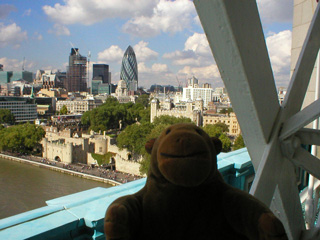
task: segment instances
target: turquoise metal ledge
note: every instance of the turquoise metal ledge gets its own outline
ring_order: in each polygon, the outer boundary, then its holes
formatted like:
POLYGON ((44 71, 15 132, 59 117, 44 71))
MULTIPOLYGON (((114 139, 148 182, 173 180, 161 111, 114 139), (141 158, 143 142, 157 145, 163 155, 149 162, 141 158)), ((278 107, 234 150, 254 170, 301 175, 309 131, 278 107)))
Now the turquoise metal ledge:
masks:
MULTIPOLYGON (((75 239, 79 240, 84 239, 105 239, 103 232, 103 222, 106 209, 114 200, 121 196, 135 193, 141 189, 145 184, 146 178, 109 188, 95 188, 85 191, 46 201, 47 206, 0 220, 0 239, 75 239)), ((228 153, 221 153, 218 157, 218 167, 224 178, 230 184, 242 189, 245 189, 248 178, 253 178, 253 168, 246 148, 228 153)))

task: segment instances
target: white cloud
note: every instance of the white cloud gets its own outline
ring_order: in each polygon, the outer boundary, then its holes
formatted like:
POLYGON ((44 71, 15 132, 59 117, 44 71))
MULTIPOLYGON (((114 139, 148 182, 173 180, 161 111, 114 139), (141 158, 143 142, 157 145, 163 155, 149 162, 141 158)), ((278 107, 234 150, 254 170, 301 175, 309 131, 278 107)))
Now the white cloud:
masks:
POLYGON ((292 35, 291 31, 287 30, 275 34, 275 33, 266 38, 266 42, 268 49, 270 59, 276 82, 282 85, 286 85, 289 81, 290 71, 291 49, 291 45, 292 35))
POLYGON ((22 67, 23 63, 25 67, 25 69, 33 69, 35 66, 36 65, 35 62, 26 60, 24 63, 23 62, 23 60, 13 59, 9 59, 5 57, 4 58, 0 58, 0 65, 1 63, 4 67, 4 71, 21 71, 22 67))
POLYGON ((34 38, 40 41, 43 40, 43 36, 39 33, 38 32, 34 32, 34 38))
POLYGON ((31 9, 27 9, 26 11, 25 9, 25 13, 24 11, 23 16, 30 16, 31 14, 32 9, 31 11, 31 9))
POLYGON ((214 80, 214 79, 219 80, 220 80, 220 75, 217 65, 213 64, 212 65, 200 67, 194 67, 186 66, 177 73, 185 75, 188 77, 196 76, 199 80, 207 82, 214 80))
POLYGON ((165 64, 156 63, 152 65, 152 71, 155 72, 161 73, 165 73, 169 72, 168 66, 165 64))
POLYGON ((4 19, 9 15, 11 11, 15 11, 17 10, 15 6, 13 5, 5 4, 1 4, 0 7, 0 19, 4 19))
POLYGON ((212 56, 212 54, 206 37, 205 34, 195 33, 190 37, 189 37, 185 43, 185 46, 184 51, 191 50, 196 54, 200 56, 209 57, 207 56, 212 56))
POLYGON ((147 73, 160 74, 168 73, 170 72, 168 67, 167 64, 156 63, 151 66, 151 68, 147 67, 144 62, 140 62, 139 64, 138 62, 138 70, 139 74, 147 73))
POLYGON ((110 18, 117 18, 130 19, 123 27, 123 31, 130 34, 140 36, 154 36, 162 32, 171 33, 175 33, 189 27, 196 13, 192 1, 188 0, 177 0, 173 1, 167 0, 92 0, 65 0, 63 4, 58 3, 53 6, 47 5, 43 6, 43 10, 48 17, 53 21, 60 24, 65 25, 78 23, 86 25, 90 25, 104 20, 110 18))
POLYGON ((68 28, 66 26, 59 24, 54 24, 53 29, 49 29, 48 32, 49 33, 54 34, 58 36, 66 35, 64 36, 70 36, 70 32, 68 28))
POLYGON ((149 87, 153 84, 167 85, 174 84, 176 75, 171 72, 166 64, 154 63, 151 67, 147 67, 144 62, 140 62, 142 63, 138 63, 139 81, 139 86, 149 87))
POLYGON ((287 22, 292 22, 293 12, 293 0, 257 0, 257 2, 262 22, 266 23, 287 22))
MULTIPOLYGON (((149 43, 142 41, 140 41, 140 42, 133 46, 134 51, 138 62, 143 62, 157 59, 158 55, 158 53, 147 47, 149 43)), ((118 45, 113 45, 108 48, 98 53, 98 59, 99 61, 112 62, 121 62, 122 59, 125 51, 121 49, 118 45)))
POLYGON ((177 1, 160 0, 157 6, 153 10, 153 14, 150 16, 139 16, 135 17, 127 22, 123 27, 123 31, 130 34, 142 37, 148 37, 157 35, 162 32, 169 33, 175 33, 181 31, 186 28, 190 27, 191 22, 193 13, 195 15, 195 10, 192 1, 186 0, 175 0, 177 1))
POLYGON ((99 61, 110 62, 121 62, 122 58, 124 54, 124 52, 120 47, 116 45, 112 45, 112 46, 107 49, 106 49, 103 51, 98 53, 98 59, 99 61))
POLYGON ((148 15, 152 13, 152 10, 156 5, 158 1, 156 0, 89 0, 64 0, 65 4, 56 3, 52 8, 52 6, 44 5, 43 9, 50 19, 61 24, 71 24, 80 23, 86 25, 90 25, 108 18, 113 18, 117 17, 122 18, 130 18, 135 16, 144 15, 148 15))
POLYGON ((162 56, 167 59, 171 59, 173 64, 176 65, 181 65, 200 66, 209 65, 213 63, 214 62, 208 42, 206 37, 205 34, 195 33, 187 39, 185 43, 185 46, 183 51, 176 51, 171 53, 167 53, 162 56))
POLYGON ((154 51, 147 47, 148 43, 143 41, 141 41, 133 47, 136 57, 138 62, 144 62, 148 60, 153 60, 157 59, 158 55, 158 53, 154 51))
POLYGON ((27 40, 27 32, 25 31, 23 32, 20 27, 15 24, 17 23, 13 23, 7 26, 2 23, 0 23, 0 47, 4 47, 8 45, 12 45, 15 48, 19 48, 21 43, 22 42, 26 40, 27 40))

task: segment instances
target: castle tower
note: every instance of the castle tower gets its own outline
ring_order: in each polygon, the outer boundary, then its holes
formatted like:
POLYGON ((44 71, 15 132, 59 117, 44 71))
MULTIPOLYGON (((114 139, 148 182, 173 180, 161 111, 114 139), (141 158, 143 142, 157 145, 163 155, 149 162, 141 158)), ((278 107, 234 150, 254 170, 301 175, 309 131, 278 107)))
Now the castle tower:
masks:
POLYGON ((73 155, 73 145, 72 143, 68 143, 67 146, 65 154, 65 157, 66 155, 65 159, 61 160, 64 162, 70 164, 72 163, 73 155))
POLYGON ((157 112, 159 108, 158 101, 157 99, 153 99, 151 102, 151 109, 150 118, 150 122, 152 123, 154 118, 157 116, 157 112))
POLYGON ((193 108, 193 103, 191 99, 189 99, 186 104, 186 111, 189 116, 190 114, 191 112, 192 114, 193 108))
POLYGON ((42 142, 43 154, 42 154, 44 159, 47 159, 47 154, 48 156, 47 151, 47 145, 48 141, 47 138, 43 138, 42 142))
POLYGON ((172 108, 172 103, 171 105, 172 101, 170 98, 167 98, 165 101, 164 105, 164 109, 169 110, 173 109, 172 108))
POLYGON ((203 112, 203 105, 204 107, 203 99, 201 98, 197 98, 195 102, 195 109, 200 111, 203 112))

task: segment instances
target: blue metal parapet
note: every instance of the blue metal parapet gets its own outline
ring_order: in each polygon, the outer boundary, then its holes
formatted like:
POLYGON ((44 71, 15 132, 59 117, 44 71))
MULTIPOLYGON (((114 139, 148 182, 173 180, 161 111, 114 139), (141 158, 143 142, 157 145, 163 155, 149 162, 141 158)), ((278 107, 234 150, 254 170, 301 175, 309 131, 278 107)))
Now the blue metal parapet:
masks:
MULTIPOLYGON (((146 178, 109 188, 103 188, 99 187, 47 201, 46 202, 47 206, 0 220, 0 239, 95 239, 105 239, 103 232, 103 223, 106 210, 111 203, 119 197, 138 192, 145 184, 146 178)), ((221 153, 218 157, 218 167, 225 180, 232 185, 241 189, 246 190, 246 183, 250 184, 247 179, 253 179, 253 168, 246 148, 228 153, 221 153)))

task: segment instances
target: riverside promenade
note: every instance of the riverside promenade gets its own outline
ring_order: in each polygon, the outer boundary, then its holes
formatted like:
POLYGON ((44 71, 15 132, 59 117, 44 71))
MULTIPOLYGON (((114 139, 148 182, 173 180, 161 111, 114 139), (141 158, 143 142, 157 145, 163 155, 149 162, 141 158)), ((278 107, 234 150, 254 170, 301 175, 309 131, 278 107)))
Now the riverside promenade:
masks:
POLYGON ((24 156, 17 156, 11 155, 7 153, 0 153, 0 157, 5 159, 35 166, 71 175, 83 178, 92 180, 106 183, 114 186, 136 180, 142 177, 131 174, 124 173, 116 171, 112 171, 108 169, 104 169, 99 167, 93 167, 83 164, 76 163, 72 164, 65 164, 61 162, 53 161, 49 161, 40 157, 30 155, 24 156))

